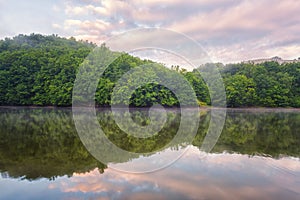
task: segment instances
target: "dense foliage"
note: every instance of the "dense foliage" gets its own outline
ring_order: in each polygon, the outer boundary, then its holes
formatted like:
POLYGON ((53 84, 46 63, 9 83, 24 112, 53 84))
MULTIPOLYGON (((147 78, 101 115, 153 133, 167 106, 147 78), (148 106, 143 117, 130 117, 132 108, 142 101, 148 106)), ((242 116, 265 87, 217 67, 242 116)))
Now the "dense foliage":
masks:
MULTIPOLYGON (((97 45, 82 41, 77 41, 73 38, 67 39, 59 37, 55 35, 48 36, 44 36, 36 34, 32 34, 28 36, 22 35, 17 36, 12 39, 0 40, 0 105, 9 105, 70 106, 72 103, 72 93, 75 77, 81 64, 89 54, 97 45)), ((241 63, 239 64, 219 65, 218 67, 224 79, 227 98, 227 105, 230 107, 248 107, 252 106, 275 107, 300 107, 300 62, 280 65, 275 62, 267 62, 258 65, 241 63)), ((154 64, 152 61, 139 59, 128 54, 114 53, 120 55, 109 66, 100 80, 95 95, 96 103, 101 106, 111 105, 111 94, 117 81, 123 75, 130 70, 139 66, 149 64, 154 64)), ((157 103, 167 106, 176 106, 180 104, 174 93, 167 88, 157 83, 149 83, 138 88, 132 95, 129 103, 133 106, 150 106, 157 103)), ((200 105, 210 105, 210 98, 208 90, 205 83, 197 70, 190 72, 177 66, 169 70, 170 76, 177 80, 175 73, 183 75, 190 84, 195 92, 200 105)), ((156 73, 154 70, 149 69, 149 74, 156 73)), ((157 66, 164 67, 163 65, 157 64, 157 66)), ((175 87, 179 83, 174 82, 175 87)))
POLYGON ((95 45, 84 42, 78 42, 73 39, 66 39, 60 38, 54 35, 45 37, 45 36, 33 34, 29 36, 20 35, 12 39, 6 39, 0 42, 0 105, 70 105, 71 93, 76 74, 76 70, 80 64, 92 49, 95 45))
POLYGON ((231 107, 252 106, 277 107, 300 107, 300 62, 292 63, 286 63, 281 65, 276 62, 266 62, 264 63, 255 65, 243 63, 226 65, 226 66, 220 70, 223 75, 226 87, 227 99, 227 105, 231 107))

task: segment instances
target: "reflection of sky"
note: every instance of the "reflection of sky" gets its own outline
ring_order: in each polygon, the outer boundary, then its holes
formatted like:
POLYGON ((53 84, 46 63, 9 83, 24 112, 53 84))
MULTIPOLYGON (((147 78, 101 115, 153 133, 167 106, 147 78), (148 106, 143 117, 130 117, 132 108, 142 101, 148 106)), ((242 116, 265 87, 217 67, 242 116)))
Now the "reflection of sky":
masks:
POLYGON ((71 178, 65 177, 61 177, 49 182, 44 179, 32 182, 8 179, 0 179, 1 194, 0 198, 7 199, 13 198, 14 199, 38 199, 43 196, 50 199, 56 198, 75 199, 89 198, 94 199, 169 199, 210 199, 299 199, 300 195, 300 184, 299 180, 300 176, 300 165, 299 158, 284 158, 277 160, 258 156, 250 157, 246 155, 234 154, 211 154, 199 156, 201 154, 196 147, 191 147, 187 153, 179 160, 167 168, 153 173, 139 174, 122 173, 109 168, 105 170, 104 174, 100 174, 98 169, 85 173, 74 173, 71 178))

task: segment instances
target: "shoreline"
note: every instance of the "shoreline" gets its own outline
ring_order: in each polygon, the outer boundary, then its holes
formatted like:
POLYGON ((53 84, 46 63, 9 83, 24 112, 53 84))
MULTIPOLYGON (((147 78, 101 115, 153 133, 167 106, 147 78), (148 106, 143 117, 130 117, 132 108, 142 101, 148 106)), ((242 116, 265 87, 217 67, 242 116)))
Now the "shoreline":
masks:
MULTIPOLYGON (((200 110, 225 110, 231 112, 245 111, 252 112, 257 112, 262 111, 266 112, 283 111, 295 111, 300 112, 300 108, 294 108, 290 107, 286 108, 282 107, 242 107, 234 108, 212 107, 202 106, 204 107, 199 107, 200 110)), ((0 106, 0 109, 51 109, 56 110, 56 109, 60 110, 64 110, 64 109, 68 110, 72 110, 73 107, 71 106, 60 107, 56 106, 0 106)), ((164 107, 164 109, 169 110, 173 110, 188 109, 192 109, 197 107, 191 107, 187 106, 183 107, 177 107, 173 106, 175 107, 164 107)), ((96 106, 95 109, 98 110, 111 110, 111 106, 96 106)), ((151 107, 129 107, 130 110, 147 110, 151 107)), ((124 109, 128 108, 124 106, 120 106, 114 108, 118 109, 124 109)), ((77 108, 95 108, 93 107, 74 107, 77 108)), ((160 108, 153 108, 156 109, 162 109, 160 108)))

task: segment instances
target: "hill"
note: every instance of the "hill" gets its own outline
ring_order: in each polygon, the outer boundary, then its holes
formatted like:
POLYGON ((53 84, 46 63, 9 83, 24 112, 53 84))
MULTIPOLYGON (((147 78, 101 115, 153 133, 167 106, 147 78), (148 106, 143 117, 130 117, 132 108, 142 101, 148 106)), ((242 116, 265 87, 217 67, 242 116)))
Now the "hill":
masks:
MULTIPOLYGON (((37 34, 20 35, 11 39, 7 38, 0 41, 0 105, 18 105, 27 106, 31 105, 46 106, 71 106, 72 102, 72 92, 75 78, 81 64, 89 54, 97 45, 84 41, 77 41, 73 38, 68 39, 59 37, 57 35, 45 36, 37 34)), ((217 65, 223 77, 226 90, 227 100, 228 107, 249 107, 253 106, 274 107, 300 107, 300 62, 279 64, 278 62, 265 62, 260 64, 246 63, 217 65)), ((116 83, 125 73, 134 68, 147 64, 154 65, 167 73, 176 80, 176 74, 181 73, 191 85, 196 94, 198 103, 202 105, 210 105, 209 92, 201 76, 197 70, 190 72, 175 66, 172 70, 166 68, 161 64, 155 63, 149 60, 143 60, 125 53, 114 52, 120 55, 117 59, 112 62, 99 82, 95 96, 97 106, 106 106, 111 104, 111 94, 116 83)), ((179 102, 174 93, 167 88, 157 83, 150 83, 140 87, 134 92, 130 101, 130 105, 135 106, 150 106, 158 103, 164 106, 178 106, 179 102)), ((149 69, 149 73, 157 73, 157 71, 149 69)), ((203 66, 209 68, 210 64, 203 66)), ((174 87, 179 83, 174 82, 174 87)), ((190 98, 187 93, 185 98, 190 98)), ((102 48, 109 49, 103 45, 102 48)))

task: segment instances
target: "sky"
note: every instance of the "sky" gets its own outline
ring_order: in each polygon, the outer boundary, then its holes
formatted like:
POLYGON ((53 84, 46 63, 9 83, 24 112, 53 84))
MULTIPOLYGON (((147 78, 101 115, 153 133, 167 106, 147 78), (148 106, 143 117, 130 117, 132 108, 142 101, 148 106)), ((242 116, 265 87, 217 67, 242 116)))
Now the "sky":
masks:
MULTIPOLYGON (((191 0, 72 0, 28 0, 24 1, 16 0, 0 0, 0 38, 11 37, 21 34, 39 33, 48 35, 55 34, 65 37, 73 37, 94 42, 100 44, 113 36, 136 28, 163 28, 183 34, 198 42, 208 54, 213 62, 221 62, 225 63, 277 56, 287 59, 295 59, 300 57, 300 0, 191 0)), ((170 42, 177 42, 168 38, 164 38, 170 42)))

